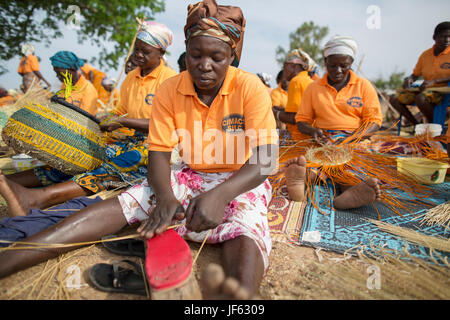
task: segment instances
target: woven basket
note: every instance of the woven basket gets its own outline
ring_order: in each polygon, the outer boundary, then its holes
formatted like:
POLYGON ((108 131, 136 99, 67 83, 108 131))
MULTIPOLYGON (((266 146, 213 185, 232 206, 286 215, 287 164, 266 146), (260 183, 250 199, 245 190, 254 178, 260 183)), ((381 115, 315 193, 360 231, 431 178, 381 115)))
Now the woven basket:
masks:
POLYGON ((103 163, 105 156, 106 140, 97 122, 74 109, 55 103, 50 103, 44 106, 36 103, 29 103, 19 110, 12 114, 2 131, 2 136, 5 143, 19 153, 24 153, 45 163, 69 175, 73 175, 93 170, 103 163))

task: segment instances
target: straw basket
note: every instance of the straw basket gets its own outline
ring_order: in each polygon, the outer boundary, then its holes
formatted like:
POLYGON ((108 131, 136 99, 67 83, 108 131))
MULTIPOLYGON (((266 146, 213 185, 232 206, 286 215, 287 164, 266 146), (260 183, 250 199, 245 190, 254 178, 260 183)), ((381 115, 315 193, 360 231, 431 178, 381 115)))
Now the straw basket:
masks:
POLYGON ((69 175, 73 175, 93 170, 104 162, 106 141, 95 118, 73 105, 67 106, 57 103, 50 103, 44 106, 37 103, 29 103, 21 109, 12 114, 2 132, 4 142, 19 153, 24 153, 45 163, 69 175))

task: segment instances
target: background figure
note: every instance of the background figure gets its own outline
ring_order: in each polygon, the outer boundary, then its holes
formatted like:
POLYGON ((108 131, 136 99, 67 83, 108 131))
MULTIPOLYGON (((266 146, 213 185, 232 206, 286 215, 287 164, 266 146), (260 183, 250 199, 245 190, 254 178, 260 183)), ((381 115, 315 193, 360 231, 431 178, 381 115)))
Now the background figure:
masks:
POLYGON ((177 61, 179 67, 179 71, 180 73, 186 70, 186 52, 183 52, 180 56, 178 60, 177 61))
POLYGON ((103 105, 103 107, 107 107, 109 109, 107 110, 112 110, 116 108, 118 106, 119 102, 120 93, 119 88, 115 87, 117 80, 113 78, 104 77, 101 83, 106 93, 105 95, 99 96, 99 99, 103 105))
POLYGON ((22 47, 22 52, 23 56, 20 61, 19 65, 18 72, 22 77, 22 82, 21 89, 24 93, 28 90, 31 85, 32 81, 38 81, 43 80, 49 89, 51 87, 50 83, 44 78, 40 72, 40 65, 38 59, 34 54, 34 47, 30 44, 23 44, 22 47))
POLYGON ((403 89, 410 88, 413 83, 421 77, 425 80, 420 87, 418 93, 405 90, 396 95, 390 96, 390 102, 392 106, 412 124, 415 125, 419 123, 407 106, 415 103, 425 118, 428 123, 433 122, 434 107, 442 102, 442 94, 435 92, 423 92, 427 87, 445 86, 450 80, 450 20, 437 25, 434 31, 433 38, 435 42, 434 46, 421 54, 412 74, 404 79, 403 89))

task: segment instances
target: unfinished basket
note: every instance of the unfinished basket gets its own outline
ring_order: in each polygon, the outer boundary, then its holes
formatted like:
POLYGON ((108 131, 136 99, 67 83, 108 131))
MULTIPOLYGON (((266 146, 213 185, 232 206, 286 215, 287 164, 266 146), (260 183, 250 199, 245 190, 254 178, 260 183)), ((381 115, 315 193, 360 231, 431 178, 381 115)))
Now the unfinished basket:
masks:
POLYGON ((69 175, 73 175, 93 170, 103 163, 105 155, 106 140, 100 129, 99 124, 90 117, 74 108, 69 108, 57 103, 50 103, 44 106, 37 103, 29 103, 23 108, 12 114, 2 131, 3 140, 18 153, 24 153, 41 161, 69 175))

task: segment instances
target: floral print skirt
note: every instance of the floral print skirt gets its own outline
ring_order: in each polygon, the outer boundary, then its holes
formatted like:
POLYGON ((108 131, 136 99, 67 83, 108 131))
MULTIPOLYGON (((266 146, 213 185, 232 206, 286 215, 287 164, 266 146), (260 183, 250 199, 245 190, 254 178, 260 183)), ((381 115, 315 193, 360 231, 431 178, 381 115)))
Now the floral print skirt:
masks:
MULTIPOLYGON (((268 210, 267 208, 272 196, 272 188, 267 178, 266 181, 257 187, 237 197, 228 204, 225 210, 222 224, 213 229, 207 239, 206 243, 221 243, 241 236, 245 236, 255 241, 263 258, 266 271, 269 265, 269 257, 272 245, 267 216, 268 210)), ((210 190, 222 183, 232 176, 236 172, 207 173, 194 171, 185 163, 171 165, 171 184, 175 196, 186 210, 190 199, 210 190)), ((118 197, 125 216, 129 224, 140 222, 148 218, 149 209, 155 206, 156 200, 152 190, 145 179, 142 183, 128 189, 118 197)), ((175 229, 184 239, 196 242, 203 242, 208 232, 204 231, 199 233, 190 231, 183 225, 175 229)), ((174 224, 184 224, 186 221, 174 221, 174 224)))

